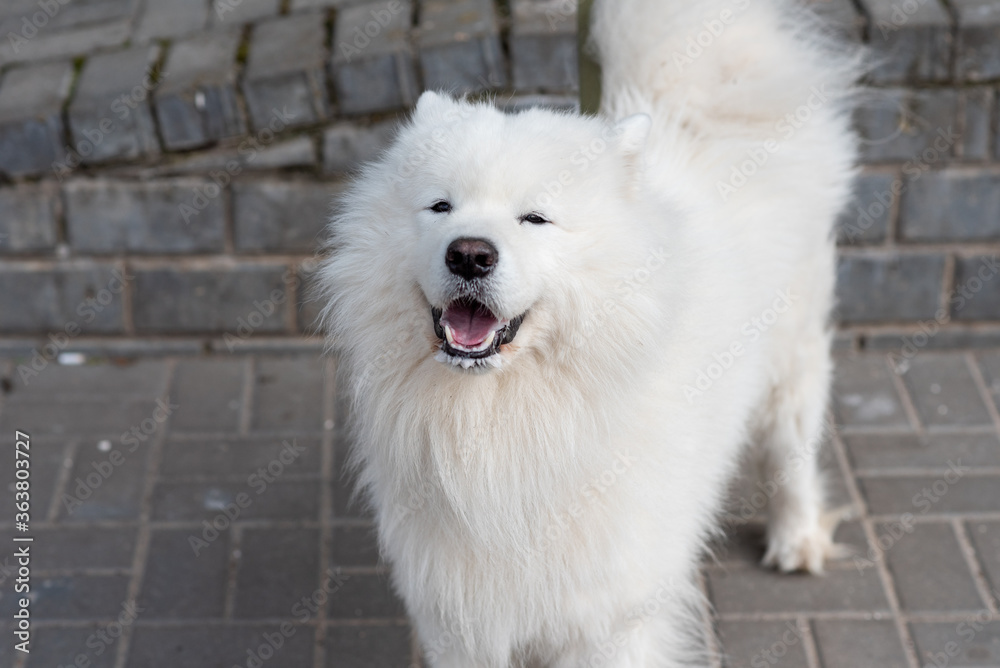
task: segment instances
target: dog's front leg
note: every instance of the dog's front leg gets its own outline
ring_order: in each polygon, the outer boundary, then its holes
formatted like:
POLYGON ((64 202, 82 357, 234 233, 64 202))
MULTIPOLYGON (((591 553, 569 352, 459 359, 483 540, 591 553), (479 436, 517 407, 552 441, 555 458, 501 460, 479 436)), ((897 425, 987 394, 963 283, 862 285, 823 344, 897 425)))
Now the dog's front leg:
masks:
POLYGON ((671 628, 670 621, 663 617, 637 617, 633 616, 617 626, 615 631, 596 636, 569 648, 552 664, 552 668, 589 668, 594 665, 603 668, 664 668, 677 665, 674 652, 671 648, 673 639, 679 638, 676 630, 671 628))

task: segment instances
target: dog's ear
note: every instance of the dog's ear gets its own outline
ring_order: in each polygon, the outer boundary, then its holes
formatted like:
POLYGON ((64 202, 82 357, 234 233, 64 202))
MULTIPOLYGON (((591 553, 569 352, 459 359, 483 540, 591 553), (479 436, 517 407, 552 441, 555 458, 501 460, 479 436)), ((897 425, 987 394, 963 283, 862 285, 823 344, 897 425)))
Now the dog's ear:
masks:
POLYGON ((445 95, 440 94, 436 92, 428 90, 421 94, 416 104, 415 111, 415 117, 431 118, 442 115, 452 104, 451 99, 445 95))
POLYGON ((651 128, 652 121, 650 116, 644 113, 638 113, 627 117, 617 123, 614 129, 621 149, 627 156, 634 157, 642 153, 651 128))

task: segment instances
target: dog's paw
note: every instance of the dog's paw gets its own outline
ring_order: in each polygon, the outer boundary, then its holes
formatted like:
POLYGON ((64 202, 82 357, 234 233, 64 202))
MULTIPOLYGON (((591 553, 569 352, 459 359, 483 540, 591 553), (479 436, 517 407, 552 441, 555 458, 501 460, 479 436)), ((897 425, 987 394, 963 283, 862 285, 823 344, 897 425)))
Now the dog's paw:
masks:
POLYGON ((773 528, 769 530, 767 550, 762 560, 763 566, 776 568, 782 572, 803 571, 814 574, 822 574, 825 560, 841 558, 850 555, 850 549, 846 546, 834 543, 833 536, 839 523, 852 514, 850 508, 843 508, 825 513, 811 526, 804 527, 798 526, 773 528))

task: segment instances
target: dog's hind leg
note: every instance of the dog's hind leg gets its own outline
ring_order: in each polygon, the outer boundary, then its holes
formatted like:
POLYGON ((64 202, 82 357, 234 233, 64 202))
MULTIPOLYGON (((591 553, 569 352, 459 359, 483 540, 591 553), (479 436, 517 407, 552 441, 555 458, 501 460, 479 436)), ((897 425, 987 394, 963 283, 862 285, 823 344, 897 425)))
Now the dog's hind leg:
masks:
POLYGON ((818 332, 796 336, 789 355, 787 350, 776 361, 779 372, 766 402, 760 424, 759 469, 762 477, 761 485, 769 498, 768 505, 767 549, 762 563, 786 571, 804 570, 815 573, 822 572, 824 560, 834 552, 832 537, 833 526, 824 515, 824 487, 818 464, 818 454, 827 437, 824 417, 826 409, 832 370, 828 333, 818 332))

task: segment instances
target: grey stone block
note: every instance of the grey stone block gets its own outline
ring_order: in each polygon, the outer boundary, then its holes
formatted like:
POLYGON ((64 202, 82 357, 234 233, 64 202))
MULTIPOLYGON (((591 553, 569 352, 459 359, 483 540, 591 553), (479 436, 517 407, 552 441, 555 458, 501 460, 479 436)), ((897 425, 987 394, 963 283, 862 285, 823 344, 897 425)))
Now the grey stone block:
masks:
MULTIPOLYGON (((902 609, 908 612, 940 612, 956 610, 976 610, 983 606, 951 525, 944 523, 921 523, 912 526, 912 532, 901 537, 885 552, 887 563, 894 577, 902 609)), ((882 527, 878 534, 890 535, 888 527, 882 527)))
POLYGON ((32 588, 34 595, 30 611, 39 618, 48 620, 65 619, 69 620, 116 619, 123 610, 123 604, 126 600, 130 575, 78 575, 33 578, 33 584, 38 583, 32 588))
POLYGON ((946 666, 950 668, 984 668, 1000 664, 1000 622, 988 620, 980 614, 969 615, 962 622, 932 623, 922 623, 914 622, 910 624, 911 632, 916 644, 916 649, 923 668, 946 666))
POLYGON ((926 353, 914 357, 910 362, 908 371, 902 377, 909 390, 922 421, 929 426, 970 426, 991 424, 991 419, 961 353, 930 354, 926 353))
POLYGON ((146 2, 143 12, 133 35, 133 40, 137 43, 144 43, 154 39, 175 38, 182 37, 203 30, 207 25, 209 16, 208 7, 205 0, 171 0, 167 2, 146 2))
POLYGON ((240 507, 239 519, 244 521, 267 520, 301 521, 305 518, 316 519, 319 507, 319 482, 300 480, 286 481, 278 479, 262 488, 250 486, 245 480, 237 482, 221 481, 164 481, 159 483, 154 491, 152 517, 154 521, 211 521, 218 516, 225 517, 224 509, 230 504, 240 507), (251 501, 247 505, 246 496, 251 501))
POLYGON ((833 409, 838 426, 850 428, 891 427, 901 429, 907 429, 909 424, 900 399, 897 394, 888 366, 883 356, 866 354, 838 358, 835 369, 833 396, 833 409))
POLYGON ((931 433, 922 438, 914 434, 867 434, 845 435, 843 439, 855 468, 869 470, 878 469, 928 468, 946 470, 949 462, 961 461, 963 466, 1000 466, 1000 450, 997 446, 997 437, 990 434, 975 433, 965 434, 931 433))
POLYGON ((403 603, 393 592, 386 574, 355 574, 350 576, 330 598, 329 617, 335 619, 384 618, 401 618, 405 616, 405 609, 403 603))
POLYGON ((306 13, 277 19, 256 25, 252 35, 249 57, 243 79, 243 89, 249 113, 255 129, 267 128, 276 110, 287 110, 289 127, 324 121, 330 113, 325 81, 325 46, 324 42, 325 20, 322 14, 306 13))
POLYGON ((337 16, 332 44, 331 70, 340 111, 347 114, 354 114, 389 110, 410 106, 416 101, 419 91, 414 60, 408 38, 413 11, 412 3, 407 0, 379 1, 341 10, 337 16))
POLYGON ((143 333, 242 332, 245 327, 252 332, 284 332, 285 313, 283 307, 272 308, 272 294, 285 295, 284 267, 238 264, 214 269, 187 270, 179 268, 149 269, 136 272, 133 311, 136 329, 143 333))
POLYGON ((1000 76, 1000 5, 994 0, 951 0, 957 17, 956 77, 960 80, 980 81, 994 79, 1000 76))
MULTIPOLYGON (((72 666, 81 655, 85 658, 88 668, 113 668, 115 660, 115 651, 104 651, 97 657, 92 648, 88 649, 86 644, 89 640, 92 644, 97 642, 94 626, 72 627, 55 626, 39 628, 31 643, 31 659, 36 665, 49 666, 72 666)), ((0 649, 0 658, 5 659, 4 665, 15 665, 13 656, 5 657, 5 649, 0 649)))
POLYGON ((947 80, 950 74, 951 28, 948 13, 938 0, 915 1, 903 3, 896 0, 860 0, 870 19, 870 46, 876 66, 869 76, 875 83, 923 82, 947 80))
POLYGON ((148 619, 163 618, 184 619, 222 617, 224 610, 229 556, 230 538, 227 532, 220 532, 220 536, 206 546, 199 545, 197 556, 189 540, 191 536, 204 540, 199 529, 155 530, 152 537, 138 605, 146 610, 142 616, 148 619))
POLYGON ((206 252, 223 250, 224 210, 222 197, 206 198, 206 205, 199 210, 190 205, 197 192, 215 184, 199 179, 179 179, 142 183, 101 180, 74 180, 65 186, 67 228, 70 245, 78 251, 98 253, 128 252, 206 252))
POLYGON ((858 176, 854 185, 854 198, 838 218, 836 224, 838 243, 845 244, 862 244, 882 242, 886 239, 889 221, 894 211, 895 204, 903 187, 903 182, 895 172, 883 172, 867 171, 858 176))
POLYGON ((1000 603, 1000 522, 986 522, 974 521, 967 525, 968 533, 975 548, 979 562, 982 566, 992 592, 993 597, 996 603, 1000 603))
POLYGON ((707 573, 710 597, 721 614, 756 612, 761 613, 824 611, 888 611, 888 604, 875 569, 863 570, 830 570, 821 578, 793 577, 760 569, 742 569, 727 571, 713 569, 707 573))
POLYGON ((953 168, 939 171, 930 171, 922 175, 918 182, 909 184, 902 198, 900 217, 900 235, 905 241, 983 241, 1000 239, 1000 172, 953 168))
POLYGON ((953 154, 955 145, 960 141, 957 123, 958 97, 956 91, 939 89, 915 90, 889 88, 885 89, 867 89, 855 116, 855 121, 862 138, 861 149, 863 162, 908 161, 908 168, 903 173, 910 175, 946 160, 953 154))
POLYGON ((134 666, 157 666, 163 663, 166 656, 173 665, 206 666, 242 666, 254 661, 247 652, 260 656, 261 651, 273 651, 273 645, 268 643, 266 637, 281 637, 283 642, 280 652, 280 665, 297 666, 313 666, 314 630, 309 627, 271 623, 211 625, 199 621, 188 625, 137 626, 130 648, 127 664, 134 666), (285 635, 282 630, 288 630, 291 635, 285 635))
MULTIPOLYGON (((300 435, 296 436, 257 436, 208 437, 200 436, 170 437, 165 445, 163 461, 160 471, 163 479, 209 478, 247 480, 261 469, 272 468, 271 476, 295 475, 306 477, 318 477, 321 466, 320 444, 317 436, 300 435)), ((177 410, 178 415, 186 408, 179 394, 176 401, 180 406, 177 410)))
POLYGON ((416 35, 416 39, 424 85, 427 89, 448 91, 455 94, 501 88, 506 85, 505 69, 494 5, 490 0, 420 0, 420 21, 416 35))
POLYGON ((767 666, 771 668, 801 668, 808 665, 803 640, 803 633, 793 619, 786 621, 723 621, 718 624, 718 634, 721 641, 726 668, 755 668, 759 666, 767 666))
POLYGON ((950 304, 952 317, 959 321, 1000 320, 1000 266, 997 255, 989 256, 958 257, 955 264, 955 285, 950 304))
POLYGON ((224 32, 204 33, 173 45, 164 66, 164 81, 155 94, 155 105, 165 148, 172 150, 195 148, 216 141, 246 133, 246 123, 238 102, 236 88, 236 56, 241 37, 239 31, 232 30, 224 32))
POLYGON ((242 251, 275 252, 293 251, 311 253, 318 247, 331 212, 333 199, 339 188, 327 183, 315 183, 276 181, 243 181, 233 186, 235 231, 235 247, 242 251))
POLYGON ((226 431, 237 432, 242 406, 242 393, 245 371, 245 362, 241 359, 199 359, 179 361, 175 373, 173 395, 181 407, 171 419, 172 434, 181 431, 198 432, 226 431))
POLYGON ((344 526, 334 528, 332 534, 331 558, 333 567, 374 566, 379 563, 379 555, 374 528, 363 526, 344 526))
POLYGON ((127 569, 131 567, 137 531, 133 529, 94 527, 81 528, 75 527, 59 527, 58 530, 49 529, 35 530, 34 536, 36 541, 32 549, 33 555, 33 564, 40 570, 103 568, 116 568, 127 569))
POLYGON ((209 173, 211 177, 216 173, 226 174, 230 177, 237 176, 245 171, 255 171, 296 167, 310 167, 317 164, 316 148, 310 136, 300 136, 286 141, 267 143, 260 141, 254 137, 248 137, 235 148, 219 149, 191 154, 171 162, 148 168, 142 168, 125 171, 145 178, 181 174, 200 174, 209 173))
POLYGON ((212 0, 211 13, 211 20, 213 25, 235 24, 251 22, 259 19, 278 15, 281 7, 281 0, 212 0))
POLYGON ((310 599, 318 587, 319 543, 319 531, 315 529, 248 529, 244 531, 241 552, 241 565, 237 578, 234 616, 238 618, 286 618, 291 616, 292 610, 303 598, 310 599))
POLYGON ((77 263, 47 270, 9 264, 0 268, 0 332, 7 334, 51 331, 76 336, 70 332, 85 333, 123 333, 123 316, 122 289, 129 276, 123 276, 115 265, 110 263, 77 263))
POLYGON ((363 128, 353 123, 339 123, 327 129, 323 136, 324 170, 328 173, 340 173, 355 171, 364 163, 375 159, 390 143, 398 126, 398 122, 394 120, 380 122, 363 128))
POLYGON ((58 8, 48 4, 48 11, 35 0, 8 0, 0 10, 0 33, 4 38, 0 43, 0 66, 15 62, 32 62, 88 54, 98 49, 118 46, 127 40, 131 32, 133 17, 140 0, 95 0, 68 2, 59 2, 58 8))
POLYGON ((991 396, 996 407, 1000 410, 1000 352, 984 352, 977 355, 977 361, 980 370, 983 374, 987 389, 991 396))
POLYGON ((54 250, 58 237, 57 226, 58 190, 53 183, 43 182, 38 184, 21 184, 0 188, 0 209, 3 213, 0 217, 0 255, 48 252, 54 250))
POLYGON ((564 0, 515 0, 512 5, 512 24, 510 38, 513 86, 517 89, 525 89, 561 92, 576 90, 578 86, 577 43, 576 32, 577 17, 575 4, 564 0))
POLYGON ((0 81, 0 172, 13 177, 45 173, 66 151, 63 138, 64 129, 61 112, 73 79, 73 65, 67 61, 10 69, 0 81))
POLYGON ((861 41, 866 22, 865 17, 859 14, 851 0, 806 0, 806 5, 821 17, 827 27, 850 41, 857 42, 861 41))
POLYGON ((323 305, 315 285, 315 273, 317 265, 313 262, 307 261, 300 265, 298 275, 300 288, 297 306, 297 323, 300 332, 310 335, 321 333, 320 315, 323 305))
POLYGON ((333 626, 326 630, 327 654, 326 668, 393 668, 418 665, 413 660, 411 653, 410 628, 401 624, 371 624, 367 625, 333 626))
POLYGON ((963 112, 963 122, 962 141, 959 146, 961 159, 969 160, 985 160, 989 158, 990 148, 990 120, 992 115, 995 93, 991 88, 963 88, 960 93, 960 102, 963 112))
POLYGON ((269 358, 260 360, 256 369, 253 419, 251 425, 254 431, 271 431, 280 432, 299 431, 320 432, 323 427, 323 395, 325 368, 314 356, 269 358))
POLYGON ((944 271, 944 257, 940 255, 908 255, 880 254, 868 256, 851 256, 841 257, 838 264, 837 293, 838 304, 837 315, 840 323, 885 322, 933 318, 939 309, 944 271))
POLYGON ((151 76, 153 67, 159 55, 159 47, 149 46, 95 55, 88 59, 81 74, 74 99, 69 107, 68 116, 75 151, 85 163, 96 163, 114 159, 130 159, 159 152, 149 100, 156 85, 151 76))
POLYGON ((893 623, 887 620, 818 620, 813 623, 814 634, 824 668, 858 668, 865 666, 884 668, 908 668, 909 664, 899 635, 893 623))
POLYGON ((1000 477, 965 475, 953 484, 942 487, 943 476, 926 476, 871 478, 859 478, 859 485, 871 513, 897 515, 905 513, 921 514, 994 512, 1000 502, 1000 477))

